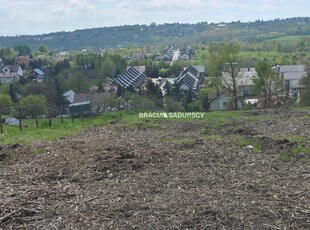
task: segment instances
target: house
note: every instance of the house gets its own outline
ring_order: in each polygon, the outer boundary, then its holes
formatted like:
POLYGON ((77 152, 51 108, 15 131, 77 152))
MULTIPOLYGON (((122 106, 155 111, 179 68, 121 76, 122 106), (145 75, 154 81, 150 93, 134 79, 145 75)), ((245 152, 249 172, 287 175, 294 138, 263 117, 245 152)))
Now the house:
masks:
POLYGON ((177 85, 179 86, 181 91, 191 91, 195 94, 198 94, 199 91, 204 79, 205 75, 204 70, 204 66, 189 66, 182 71, 176 81, 177 85))
POLYGON ((142 86, 142 84, 144 84, 147 77, 146 75, 138 70, 134 67, 131 67, 123 73, 118 75, 115 80, 110 84, 113 86, 127 88, 130 86, 131 86, 137 89, 138 88, 142 86))
POLYGON ((126 70, 128 70, 132 67, 136 69, 140 72, 145 73, 146 67, 147 66, 127 66, 126 70))
MULTIPOLYGON (((224 91, 216 93, 212 93, 208 95, 208 110, 211 111, 226 110, 230 110, 234 108, 234 104, 233 99, 229 94, 228 92, 224 90, 224 91)), ((240 100, 238 100, 238 108, 240 109, 242 108, 242 104, 240 100)))
POLYGON ((69 111, 71 115, 76 117, 79 116, 86 116, 91 114, 95 105, 94 104, 94 97, 92 93, 76 93, 72 90, 71 90, 63 94, 63 95, 65 98, 69 105, 68 104, 69 111))
POLYGON ((68 58, 69 58, 69 52, 65 51, 66 52, 59 52, 55 54, 53 54, 53 59, 57 62, 63 61, 68 58))
POLYGON ((63 94, 64 98, 68 101, 69 104, 74 103, 75 92, 73 90, 69 90, 69 91, 63 94))
POLYGON ((25 66, 29 65, 31 58, 30 60, 30 56, 19 56, 15 57, 15 63, 19 65, 25 65, 25 66))
POLYGON ((249 68, 240 68, 240 70, 238 74, 237 83, 239 91, 243 92, 243 96, 246 97, 250 97, 253 95, 252 90, 253 84, 253 80, 257 75, 256 69, 252 67, 247 67, 249 68))
POLYGON ((46 75, 41 69, 37 68, 33 70, 28 74, 28 78, 26 79, 31 80, 38 80, 36 81, 40 82, 44 80, 46 75))
POLYGON ((91 106, 90 101, 85 101, 87 102, 73 103, 68 106, 70 113, 73 117, 87 116, 91 114, 91 106))
POLYGON ((191 46, 187 45, 186 45, 180 49, 179 55, 179 59, 184 60, 190 60, 192 56, 193 52, 191 46))
POLYGON ((305 67, 304 65, 278 65, 272 68, 275 73, 283 78, 283 82, 286 92, 287 95, 292 96, 298 96, 300 92, 301 89, 304 88, 301 84, 300 81, 306 74, 305 67))
MULTIPOLYGON (((239 94, 242 94, 245 98, 253 96, 252 95, 253 80, 257 75, 257 73, 255 69, 256 68, 250 67, 246 68, 240 68, 235 79, 236 79, 236 86, 237 84, 239 94)), ((227 72, 223 72, 222 75, 222 81, 223 85, 227 88, 232 88, 233 86, 232 80, 231 78, 231 74, 227 72)))
POLYGON ((12 65, 4 65, 0 60, 0 83, 13 83, 18 82, 23 75, 23 71, 20 65, 16 64, 12 65))
POLYGON ((163 60, 169 61, 172 60, 174 53, 174 46, 171 44, 170 44, 165 48, 164 53, 161 57, 162 61, 163 60))

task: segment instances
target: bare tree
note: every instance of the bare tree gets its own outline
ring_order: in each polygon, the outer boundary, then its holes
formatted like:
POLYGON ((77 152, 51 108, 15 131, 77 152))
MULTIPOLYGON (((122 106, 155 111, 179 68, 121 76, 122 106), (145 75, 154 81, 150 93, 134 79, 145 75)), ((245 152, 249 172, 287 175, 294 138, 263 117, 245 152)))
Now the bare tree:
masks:
POLYGON ((240 58, 239 53, 239 46, 235 44, 229 43, 231 44, 224 44, 222 47, 221 51, 221 55, 223 59, 224 71, 226 73, 223 77, 223 83, 225 87, 226 88, 232 93, 232 97, 234 102, 234 109, 238 111, 238 89, 237 80, 239 69, 240 58))

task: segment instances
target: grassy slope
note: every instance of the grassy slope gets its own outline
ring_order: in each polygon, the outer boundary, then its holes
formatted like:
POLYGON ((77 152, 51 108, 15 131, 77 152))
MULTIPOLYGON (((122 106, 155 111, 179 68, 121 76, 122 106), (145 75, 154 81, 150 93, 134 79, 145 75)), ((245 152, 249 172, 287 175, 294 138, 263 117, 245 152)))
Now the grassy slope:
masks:
MULTIPOLYGON (((139 118, 139 113, 131 111, 127 112, 117 112, 105 114, 97 118, 75 119, 73 123, 70 119, 65 119, 62 125, 60 119, 53 119, 52 123, 52 127, 48 127, 48 120, 40 120, 39 124, 39 128, 35 128, 35 120, 23 120, 23 124, 28 124, 29 128, 23 128, 22 132, 16 127, 11 127, 7 125, 3 125, 4 133, 0 133, 0 144, 30 144, 34 142, 47 141, 52 142, 62 138, 66 138, 74 135, 93 126, 102 126, 125 127, 138 128, 141 124, 141 127, 160 127, 164 128, 171 122, 181 122, 182 124, 201 123, 201 129, 198 130, 201 134, 201 139, 206 141, 215 140, 224 140, 233 139, 235 144, 243 148, 249 145, 253 145, 256 152, 260 152, 262 148, 262 143, 258 136, 245 136, 238 133, 238 130, 244 130, 245 126, 259 122, 269 122, 273 120, 273 115, 261 113, 253 116, 247 111, 244 110, 240 111, 221 111, 204 113, 204 118, 155 118, 139 118), (224 130, 229 130, 223 133, 209 133, 210 130, 224 130)), ((280 140, 287 140, 292 143, 297 143, 290 151, 280 151, 278 156, 284 161, 290 161, 301 157, 302 161, 309 162, 309 154, 302 155, 310 151, 307 140, 303 134, 299 134, 287 133, 288 134, 274 132, 269 138, 275 143, 280 140)), ((164 143, 184 144, 189 145, 195 143, 195 138, 190 138, 179 140, 172 137, 160 140, 164 143)), ((286 122, 285 117, 276 121, 279 122, 286 122)))
MULTIPOLYGON (((49 141, 53 141, 60 138, 64 138, 75 134, 91 126, 98 125, 104 125, 115 124, 129 126, 135 126, 140 123, 146 123, 149 125, 158 125, 162 119, 144 118, 139 118, 139 112, 116 112, 114 113, 108 113, 96 118, 85 118, 82 122, 82 119, 74 119, 73 124, 71 119, 64 119, 64 123, 62 125, 60 119, 52 118, 52 127, 48 126, 48 119, 43 120, 39 120, 39 128, 36 128, 35 121, 30 119, 21 121, 23 125, 27 124, 29 128, 23 128, 22 133, 18 127, 12 127, 5 124, 3 126, 4 133, 0 134, 0 144, 30 143, 34 141, 39 141, 44 140, 49 141)), ((164 119, 169 121, 178 120, 195 121, 210 122, 214 125, 218 125, 230 123, 232 120, 241 118, 245 120, 252 119, 262 119, 262 117, 258 116, 252 118, 245 115, 244 111, 229 111, 225 112, 218 112, 204 113, 204 119, 179 119, 175 118, 169 119, 164 119)))

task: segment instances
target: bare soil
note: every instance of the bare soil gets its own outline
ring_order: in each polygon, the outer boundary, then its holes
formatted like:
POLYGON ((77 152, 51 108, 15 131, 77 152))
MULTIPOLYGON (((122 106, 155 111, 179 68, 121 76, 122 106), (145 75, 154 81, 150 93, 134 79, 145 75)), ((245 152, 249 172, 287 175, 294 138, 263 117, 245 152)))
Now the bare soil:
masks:
POLYGON ((266 119, 259 121, 236 120, 228 125, 215 126, 208 122, 155 120, 132 127, 117 123, 109 125, 92 127, 67 139, 60 139, 52 143, 46 142, 35 142, 30 145, 23 145, 0 146, 0 229, 310 229, 310 176, 309 151, 301 152, 286 161, 279 157, 282 152, 290 152, 299 145, 305 149, 310 148, 310 111, 253 111, 247 115, 252 116, 265 115, 266 119), (239 137, 260 146, 252 148, 240 145, 236 141, 239 137), (274 138, 275 134, 286 136, 297 136, 302 139, 293 141, 286 138, 274 138))

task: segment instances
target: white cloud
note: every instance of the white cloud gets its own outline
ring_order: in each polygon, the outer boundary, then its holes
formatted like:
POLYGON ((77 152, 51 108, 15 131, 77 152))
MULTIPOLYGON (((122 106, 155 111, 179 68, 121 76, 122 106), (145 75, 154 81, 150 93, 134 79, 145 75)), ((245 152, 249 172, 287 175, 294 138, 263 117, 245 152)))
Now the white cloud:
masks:
POLYGON ((247 21, 262 20, 300 16, 309 16, 310 1, 306 0, 280 0, 276 1, 268 0, 259 0, 255 1, 243 0, 42 0, 0 0, 0 13, 1 11, 0 24, 1 28, 0 35, 29 34, 36 34, 67 30, 71 31, 78 29, 129 24, 148 24, 152 22, 161 23, 169 23, 173 22, 188 23, 194 23, 203 21, 214 22, 247 21))
MULTIPOLYGON (((201 0, 186 0, 188 1, 180 0, 152 0, 148 3, 150 6, 155 7, 160 7, 158 8, 167 7, 189 7, 198 6, 203 3, 202 2, 201 0)), ((144 1, 139 1, 141 2, 145 2, 146 5, 147 3, 144 1)))

